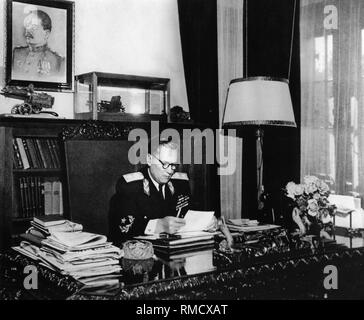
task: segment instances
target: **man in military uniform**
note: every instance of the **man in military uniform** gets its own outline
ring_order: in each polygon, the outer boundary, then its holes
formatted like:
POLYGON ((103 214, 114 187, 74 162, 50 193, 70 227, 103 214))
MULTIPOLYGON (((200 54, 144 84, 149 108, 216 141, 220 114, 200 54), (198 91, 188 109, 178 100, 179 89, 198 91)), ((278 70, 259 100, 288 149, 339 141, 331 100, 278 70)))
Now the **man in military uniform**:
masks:
POLYGON ((33 10, 24 18, 24 35, 27 45, 27 46, 14 47, 13 52, 13 66, 12 75, 14 79, 39 80, 55 80, 65 76, 65 59, 48 47, 48 39, 52 29, 52 22, 48 14, 40 10, 33 10))
POLYGON ((171 142, 161 142, 156 150, 147 155, 147 167, 140 171, 123 175, 118 181, 116 187, 116 192, 110 200, 109 222, 110 238, 114 243, 118 244, 137 235, 159 233, 165 232, 172 234, 177 232, 185 223, 183 216, 187 211, 191 203, 190 195, 189 180, 186 173, 176 172, 178 155, 178 146, 171 142))

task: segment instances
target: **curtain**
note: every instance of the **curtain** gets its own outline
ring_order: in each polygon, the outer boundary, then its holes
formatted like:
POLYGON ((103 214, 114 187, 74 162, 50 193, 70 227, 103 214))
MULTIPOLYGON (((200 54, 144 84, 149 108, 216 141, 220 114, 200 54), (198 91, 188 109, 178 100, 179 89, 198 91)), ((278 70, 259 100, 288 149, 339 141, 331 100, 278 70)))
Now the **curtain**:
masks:
POLYGON ((363 98, 364 54, 364 0, 303 0, 301 4, 300 16, 301 74, 301 178, 305 175, 315 175, 326 180, 331 185, 331 189, 334 193, 363 197, 364 185, 364 102, 363 98), (334 20, 328 21, 329 17, 335 19, 335 8, 337 12, 338 22, 336 29, 334 20))
MULTIPOLYGON (((219 102, 219 122, 221 126, 225 103, 226 95, 230 80, 237 78, 243 77, 243 4, 244 0, 217 0, 217 17, 218 39, 218 64, 219 102)), ((236 166, 236 171, 231 175, 220 175, 221 214, 228 218, 241 218, 242 179, 242 139, 225 136, 225 149, 227 145, 227 139, 231 139, 236 140, 237 149, 236 166)))
POLYGON ((177 0, 179 17, 180 32, 187 93, 191 117, 195 122, 206 124, 214 128, 218 126, 218 81, 217 52, 216 0, 177 0))
MULTIPOLYGON (((218 126, 219 113, 218 88, 218 68, 217 45, 217 7, 216 0, 177 0, 181 41, 184 68, 186 85, 190 114, 195 123, 204 124, 215 130, 218 126)), ((217 173, 210 181, 210 187, 214 192, 214 197, 210 200, 218 215, 220 213, 219 180, 217 173)), ((217 172, 217 165, 213 165, 213 170, 217 172)))

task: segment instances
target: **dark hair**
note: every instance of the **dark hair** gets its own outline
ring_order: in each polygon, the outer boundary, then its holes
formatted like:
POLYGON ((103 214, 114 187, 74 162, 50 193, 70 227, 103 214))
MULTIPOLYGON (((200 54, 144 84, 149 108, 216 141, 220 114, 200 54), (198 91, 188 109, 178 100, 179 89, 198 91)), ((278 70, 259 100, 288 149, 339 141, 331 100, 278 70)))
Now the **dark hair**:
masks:
POLYGON ((30 14, 36 14, 37 16, 41 21, 42 26, 44 30, 48 30, 51 31, 52 29, 52 23, 51 19, 47 13, 41 10, 39 10, 37 9, 30 12, 30 14))

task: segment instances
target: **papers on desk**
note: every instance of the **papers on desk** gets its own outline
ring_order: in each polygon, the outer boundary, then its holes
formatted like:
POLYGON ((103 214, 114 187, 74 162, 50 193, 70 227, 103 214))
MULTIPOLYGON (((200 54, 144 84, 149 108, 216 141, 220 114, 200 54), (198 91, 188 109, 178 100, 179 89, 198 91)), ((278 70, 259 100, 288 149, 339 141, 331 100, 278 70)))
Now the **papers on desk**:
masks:
POLYGON ((244 219, 229 219, 228 222, 228 224, 231 224, 237 226, 250 226, 257 225, 260 223, 256 220, 244 219))
POLYGON ((153 244, 153 248, 170 252, 173 250, 191 250, 197 247, 207 246, 208 245, 213 246, 214 242, 214 237, 217 232, 209 232, 203 231, 210 229, 214 222, 214 211, 200 211, 188 210, 184 218, 186 223, 179 231, 178 233, 171 235, 166 235, 160 234, 140 236, 134 238, 149 241, 153 244))
POLYGON ((267 224, 259 225, 259 223, 257 220, 241 219, 229 219, 227 222, 227 227, 228 227, 230 231, 247 232, 254 232, 268 230, 269 230, 281 227, 277 225, 267 224))
POLYGON ((179 228, 178 234, 189 232, 191 232, 207 230, 211 227, 212 223, 213 223, 214 211, 202 211, 188 210, 184 218, 186 223, 180 230, 179 228))
POLYGON ((32 233, 25 234, 26 241, 22 241, 19 246, 13 247, 14 250, 36 261, 40 264, 50 269, 58 272, 62 274, 69 275, 76 279, 82 279, 81 282, 88 282, 92 283, 94 277, 113 274, 117 275, 121 269, 119 261, 123 253, 121 249, 112 245, 112 243, 107 241, 107 237, 103 235, 80 231, 69 232, 53 231, 45 238, 39 227, 32 223, 34 230, 40 232, 38 239, 32 239, 37 237, 32 233))
POLYGON ((193 242, 209 240, 213 239, 213 238, 216 233, 213 233, 201 231, 196 231, 194 232, 178 233, 168 238, 164 238, 162 237, 158 234, 154 235, 136 236, 135 239, 146 240, 152 242, 154 246, 154 244, 168 244, 169 246, 174 245, 178 245, 185 244, 193 242))

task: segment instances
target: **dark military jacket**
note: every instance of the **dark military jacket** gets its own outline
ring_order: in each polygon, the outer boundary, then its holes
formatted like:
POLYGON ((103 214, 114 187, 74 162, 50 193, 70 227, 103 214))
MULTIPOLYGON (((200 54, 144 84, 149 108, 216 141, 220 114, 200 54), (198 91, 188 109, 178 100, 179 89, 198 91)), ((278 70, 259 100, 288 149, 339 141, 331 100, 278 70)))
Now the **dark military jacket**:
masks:
POLYGON ((52 50, 46 45, 33 49, 27 46, 15 47, 13 51, 13 67, 12 71, 15 78, 20 76, 21 77, 42 77, 63 76, 65 72, 65 59, 52 50))
POLYGON ((168 216, 176 216, 181 207, 181 212, 180 216, 183 216, 187 211, 190 205, 190 191, 188 177, 186 173, 176 172, 165 186, 165 199, 162 198, 150 177, 146 167, 144 170, 124 175, 118 180, 116 187, 116 192, 112 197, 110 201, 109 216, 109 236, 110 240, 119 245, 123 242, 137 235, 143 235, 148 222, 152 219, 162 218, 168 216))

